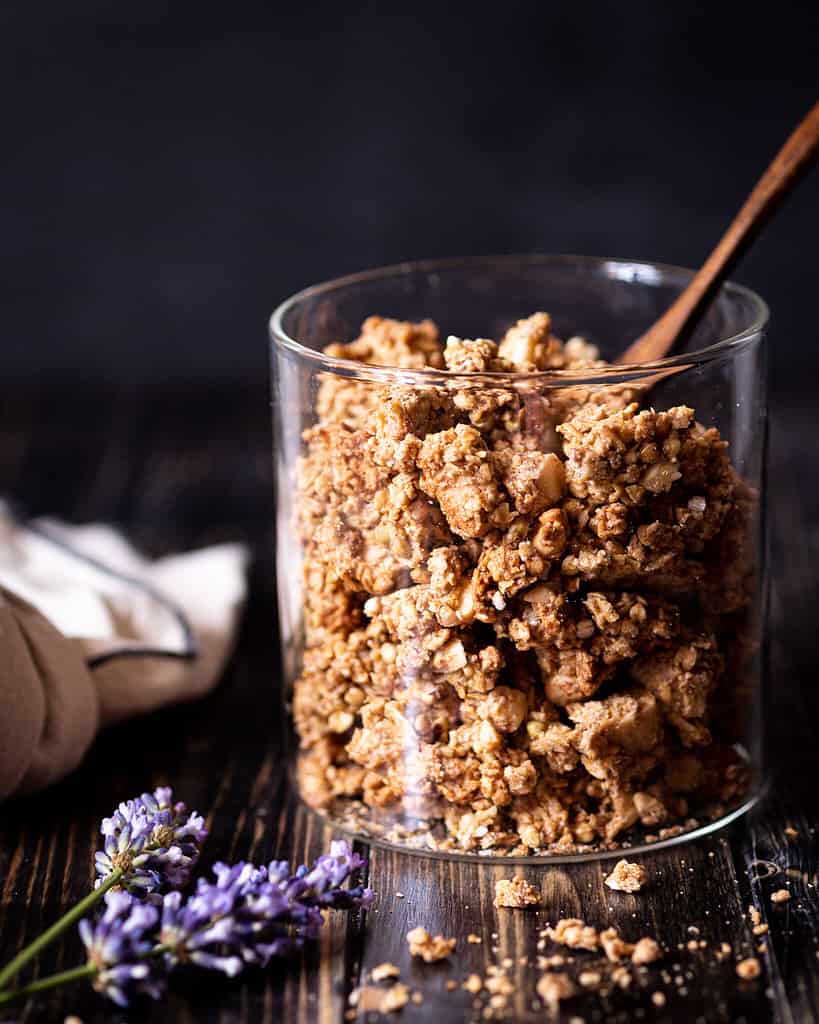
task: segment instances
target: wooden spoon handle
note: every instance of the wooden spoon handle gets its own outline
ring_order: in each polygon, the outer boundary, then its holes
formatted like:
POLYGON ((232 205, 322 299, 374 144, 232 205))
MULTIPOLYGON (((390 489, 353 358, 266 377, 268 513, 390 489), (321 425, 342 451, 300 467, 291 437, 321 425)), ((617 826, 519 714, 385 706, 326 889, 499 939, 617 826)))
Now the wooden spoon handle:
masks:
POLYGON ((663 315, 618 357, 617 363, 647 362, 662 358, 692 329, 727 274, 751 243, 778 203, 795 183, 801 171, 805 169, 819 148, 819 101, 790 136, 762 176, 720 241, 687 287, 663 315))

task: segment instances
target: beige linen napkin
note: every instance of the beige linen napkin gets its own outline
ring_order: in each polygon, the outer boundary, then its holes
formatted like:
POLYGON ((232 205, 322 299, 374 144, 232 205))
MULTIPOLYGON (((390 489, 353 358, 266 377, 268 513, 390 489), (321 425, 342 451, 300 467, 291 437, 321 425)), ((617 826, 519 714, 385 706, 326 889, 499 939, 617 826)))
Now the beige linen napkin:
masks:
POLYGON ((246 549, 240 545, 222 545, 151 561, 144 559, 114 529, 100 525, 77 527, 49 520, 19 523, 0 503, 0 798, 32 792, 57 780, 79 764, 99 728, 123 718, 202 695, 215 686, 231 650, 245 593, 246 549))

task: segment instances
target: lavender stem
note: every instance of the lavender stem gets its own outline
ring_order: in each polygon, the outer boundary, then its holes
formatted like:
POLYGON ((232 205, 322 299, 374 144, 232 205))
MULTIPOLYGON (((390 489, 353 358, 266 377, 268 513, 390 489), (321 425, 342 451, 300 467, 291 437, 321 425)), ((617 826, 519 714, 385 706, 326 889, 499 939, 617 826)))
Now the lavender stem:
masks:
POLYGON ((76 980, 90 977, 97 973, 97 969, 89 965, 83 965, 37 980, 24 987, 15 990, 11 990, 0 993, 0 1007, 17 1000, 76 980))
POLYGON ((123 872, 115 868, 102 882, 98 887, 82 899, 51 926, 15 956, 0 972, 0 993, 5 998, 3 991, 9 981, 13 978, 48 945, 58 937, 67 929, 81 919, 92 906, 102 899, 105 893, 121 879, 123 872))

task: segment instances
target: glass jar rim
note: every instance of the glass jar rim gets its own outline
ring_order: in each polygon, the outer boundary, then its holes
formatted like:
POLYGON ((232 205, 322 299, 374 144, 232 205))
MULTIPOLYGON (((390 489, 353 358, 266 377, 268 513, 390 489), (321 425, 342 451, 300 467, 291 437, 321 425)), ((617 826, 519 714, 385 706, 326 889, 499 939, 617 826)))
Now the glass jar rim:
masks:
POLYGON ((290 336, 283 326, 286 315, 300 302, 353 285, 410 274, 496 266, 500 264, 532 264, 578 265, 616 279, 651 285, 661 284, 662 278, 679 274, 691 278, 696 272, 681 266, 650 261, 565 254, 542 254, 530 253, 408 261, 361 271, 315 284, 296 292, 274 308, 269 323, 270 339, 277 346, 313 364, 316 371, 359 380, 427 386, 453 383, 497 385, 502 382, 562 385, 627 383, 656 372, 675 372, 705 364, 743 347, 764 331, 769 319, 769 306, 756 292, 733 281, 724 282, 718 293, 742 297, 755 309, 751 323, 741 331, 693 352, 685 352, 648 362, 606 365, 601 367, 539 371, 528 373, 491 372, 458 373, 428 367, 415 369, 365 363, 328 355, 307 346, 290 336))

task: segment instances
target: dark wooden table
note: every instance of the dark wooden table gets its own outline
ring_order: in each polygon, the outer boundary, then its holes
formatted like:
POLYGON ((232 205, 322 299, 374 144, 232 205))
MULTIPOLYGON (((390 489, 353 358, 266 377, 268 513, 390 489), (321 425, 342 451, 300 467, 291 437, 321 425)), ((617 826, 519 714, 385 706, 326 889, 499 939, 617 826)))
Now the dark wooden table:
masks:
MULTIPOLYGON (((565 1003, 564 1018, 596 1021, 819 1021, 819 910, 816 833, 819 824, 817 728, 819 704, 814 686, 819 553, 819 457, 816 407, 790 404, 776 410, 772 443, 771 504, 773 533, 772 672, 766 724, 773 782, 767 800, 746 819, 710 838, 643 858, 652 884, 637 896, 612 893, 602 885, 605 864, 526 868, 524 874, 544 887, 547 902, 539 912, 497 911, 492 907, 493 880, 512 873, 490 865, 435 861, 371 850, 368 875, 379 901, 367 915, 333 915, 318 946, 296 958, 232 983, 201 976, 179 979, 164 1002, 129 1012, 129 1021, 341 1022, 351 993, 376 963, 392 960, 424 1002, 408 1004, 399 1020, 454 1022, 480 1018, 469 993, 445 984, 510 957, 515 988, 506 1020, 533 1021, 548 1017, 535 998, 537 934, 546 921, 569 915, 620 928, 628 939, 651 933, 669 950, 664 963, 607 998, 585 994, 565 1003), (410 963, 404 935, 417 924, 459 938, 457 953, 447 965, 410 963), (762 943, 763 975, 755 982, 739 983, 734 964, 762 943), (763 941, 752 935, 747 910, 753 904, 771 929, 763 941), (793 893, 790 902, 772 906, 769 893, 784 885, 793 893), (773 862, 776 876, 758 881, 757 860, 773 862), (689 951, 693 925, 705 947, 689 951), (732 953, 720 962, 714 953, 726 941, 732 953), (662 1008, 650 998, 658 990, 667 996, 662 1008), (470 931, 482 937, 480 945, 465 942, 470 931)), ((81 770, 41 797, 0 807, 0 962, 5 960, 89 889, 99 819, 120 800, 161 783, 173 783, 180 797, 211 816, 204 866, 219 858, 309 860, 327 847, 331 833, 293 800, 277 741, 283 712, 277 682, 268 411, 263 383, 250 395, 214 390, 196 394, 64 394, 57 388, 0 398, 0 493, 12 494, 34 513, 58 514, 79 521, 105 517, 122 525, 138 543, 155 552, 230 538, 245 538, 256 550, 248 606, 233 664, 216 693, 195 705, 174 708, 111 730, 100 738, 81 770)), ((56 1021, 73 1012, 85 1022, 123 1020, 126 1016, 79 984, 4 1014, 0 1020, 56 1021)), ((82 947, 74 934, 41 958, 36 973, 45 974, 79 963, 82 947)))

